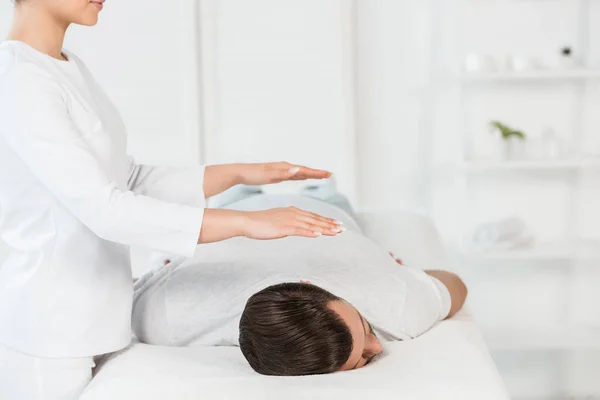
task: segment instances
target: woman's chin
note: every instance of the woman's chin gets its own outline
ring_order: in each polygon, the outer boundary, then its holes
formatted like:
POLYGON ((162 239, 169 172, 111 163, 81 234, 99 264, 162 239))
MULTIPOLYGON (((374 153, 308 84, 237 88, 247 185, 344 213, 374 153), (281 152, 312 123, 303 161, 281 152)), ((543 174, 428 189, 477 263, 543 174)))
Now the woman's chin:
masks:
POLYGON ((96 26, 99 20, 99 12, 94 8, 85 13, 77 23, 78 25, 87 26, 96 26))

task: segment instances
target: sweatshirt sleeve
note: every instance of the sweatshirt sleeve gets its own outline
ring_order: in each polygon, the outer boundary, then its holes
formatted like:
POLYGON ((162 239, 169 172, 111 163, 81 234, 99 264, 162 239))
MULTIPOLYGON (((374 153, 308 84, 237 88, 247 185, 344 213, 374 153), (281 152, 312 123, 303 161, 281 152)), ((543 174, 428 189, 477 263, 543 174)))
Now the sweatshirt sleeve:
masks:
POLYGON ((0 118, 3 122, 0 137, 25 164, 42 184, 81 222, 102 239, 128 245, 139 246, 184 256, 192 256, 195 250, 202 225, 204 213, 203 208, 156 199, 128 190, 122 190, 108 177, 83 139, 81 133, 71 119, 63 90, 57 83, 36 70, 21 68, 5 73, 0 82, 0 118))
POLYGON ((129 157, 129 174, 128 185, 129 189, 135 193, 170 202, 202 208, 206 208, 206 201, 204 191, 204 176, 205 166, 183 167, 164 167, 136 164, 133 158, 129 157))

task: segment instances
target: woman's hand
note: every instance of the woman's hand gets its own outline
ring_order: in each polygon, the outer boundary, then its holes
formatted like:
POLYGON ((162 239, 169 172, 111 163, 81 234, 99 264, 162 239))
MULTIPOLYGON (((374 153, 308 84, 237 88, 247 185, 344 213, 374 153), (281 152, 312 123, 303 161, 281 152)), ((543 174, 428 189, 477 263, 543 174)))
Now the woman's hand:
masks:
POLYGON ((243 235, 249 238, 260 240, 277 239, 292 236, 299 236, 313 238, 323 235, 330 236, 335 236, 346 230, 340 227, 341 223, 332 219, 323 217, 294 207, 289 207, 255 212, 248 212, 245 218, 243 231, 243 235))
POLYGON ((243 236, 253 239, 263 240, 284 238, 290 236, 301 236, 315 238, 322 235, 335 236, 345 231, 340 222, 292 207, 253 212, 218 209, 205 209, 203 222, 198 242, 199 244, 216 242, 239 236, 243 236))
POLYGON ((290 180, 322 179, 329 178, 332 174, 328 171, 312 169, 307 167, 292 164, 285 162, 277 162, 273 163, 253 164, 239 164, 241 183, 255 186, 278 183, 290 180))
POLYGON ((257 186, 282 182, 289 180, 323 179, 331 176, 331 173, 327 171, 317 170, 284 162, 279 162, 275 163, 251 164, 230 164, 206 166, 204 176, 204 193, 206 198, 219 194, 233 186, 239 184, 243 184, 257 186))

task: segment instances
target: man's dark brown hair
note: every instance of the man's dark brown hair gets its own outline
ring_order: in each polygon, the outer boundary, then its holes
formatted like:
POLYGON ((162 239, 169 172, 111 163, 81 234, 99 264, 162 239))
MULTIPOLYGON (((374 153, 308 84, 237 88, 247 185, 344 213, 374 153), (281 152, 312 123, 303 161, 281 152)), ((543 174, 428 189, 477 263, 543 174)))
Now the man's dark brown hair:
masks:
POLYGON ((239 342, 242 353, 255 371, 264 375, 289 376, 325 374, 338 371, 347 361, 352 351, 353 341, 350 330, 338 314, 328 307, 329 302, 342 300, 325 290, 313 285, 298 283, 285 283, 266 288, 252 296, 248 301, 241 318, 239 329, 239 342))

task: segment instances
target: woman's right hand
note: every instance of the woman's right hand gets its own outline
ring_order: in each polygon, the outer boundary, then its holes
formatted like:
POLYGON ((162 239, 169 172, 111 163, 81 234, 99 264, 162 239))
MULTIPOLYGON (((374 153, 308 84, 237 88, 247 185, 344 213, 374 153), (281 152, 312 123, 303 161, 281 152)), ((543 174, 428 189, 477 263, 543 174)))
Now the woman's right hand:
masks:
POLYGON ((290 236, 299 236, 312 238, 316 238, 322 235, 331 236, 337 236, 345 230, 338 221, 328 218, 293 207, 287 207, 254 212, 247 212, 244 219, 243 236, 253 239, 260 240, 278 239, 290 236))
POLYGON ((300 236, 314 238, 324 235, 335 236, 345 231, 337 221, 293 207, 289 207, 252 212, 218 209, 205 209, 203 222, 198 242, 200 244, 217 242, 238 236, 243 236, 254 239, 262 240, 277 239, 292 236, 300 236))

